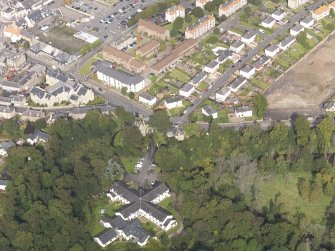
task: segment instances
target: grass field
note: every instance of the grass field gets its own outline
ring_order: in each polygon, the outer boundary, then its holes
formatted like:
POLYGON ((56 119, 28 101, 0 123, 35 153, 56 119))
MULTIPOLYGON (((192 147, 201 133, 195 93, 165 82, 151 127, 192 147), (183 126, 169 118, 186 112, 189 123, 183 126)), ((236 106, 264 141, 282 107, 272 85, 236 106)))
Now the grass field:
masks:
POLYGON ((271 200, 276 201, 278 205, 281 205, 281 211, 287 213, 287 217, 292 220, 295 216, 295 213, 300 212, 305 214, 306 218, 315 223, 321 223, 323 219, 327 207, 331 202, 332 198, 330 196, 320 195, 319 201, 315 202, 311 202, 307 200, 303 200, 300 196, 297 187, 299 177, 310 178, 309 173, 289 173, 287 177, 285 177, 278 175, 267 180, 262 179, 255 182, 257 185, 256 193, 257 203, 256 208, 260 210, 264 207, 269 207, 271 200))
POLYGON ((132 157, 125 157, 123 156, 120 158, 122 163, 124 167, 128 173, 135 173, 135 166, 139 159, 140 158, 132 157))
POLYGON ((87 75, 91 72, 91 68, 92 64, 93 63, 99 60, 99 58, 95 57, 90 58, 82 67, 81 67, 79 71, 81 75, 87 76, 85 75, 87 75))
POLYGON ((39 31, 41 30, 36 30, 37 36, 39 36, 41 41, 46 42, 46 43, 51 42, 51 45, 68 53, 73 55, 74 54, 78 53, 83 46, 87 45, 88 44, 84 41, 74 37, 72 36, 78 31, 74 29, 65 25, 66 24, 61 24, 58 26, 56 26, 45 32, 39 31))
POLYGON ((177 68, 175 68, 170 71, 169 76, 170 77, 176 80, 181 82, 186 83, 190 80, 190 76, 188 74, 181 70, 177 68))

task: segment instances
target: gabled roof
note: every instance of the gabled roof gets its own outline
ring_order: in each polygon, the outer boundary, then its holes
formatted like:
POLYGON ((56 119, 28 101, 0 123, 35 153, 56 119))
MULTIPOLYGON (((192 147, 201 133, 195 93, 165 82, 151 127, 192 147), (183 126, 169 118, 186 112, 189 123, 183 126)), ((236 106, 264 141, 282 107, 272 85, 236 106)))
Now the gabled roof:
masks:
POLYGON ((201 108, 207 113, 207 114, 212 115, 218 112, 211 107, 212 106, 206 105, 201 108))
POLYGON ((234 42, 230 45, 230 47, 235 48, 237 48, 235 49, 242 47, 240 46, 244 46, 244 43, 242 41, 238 40, 234 42))
POLYGON ((142 97, 142 98, 147 100, 150 101, 154 100, 156 97, 147 93, 142 93, 138 96, 142 97))
POLYGON ((6 151, 11 148, 16 146, 14 142, 12 141, 4 141, 6 142, 2 142, 0 145, 0 149, 2 149, 6 151))
POLYGON ((272 14, 272 15, 279 16, 280 16, 285 13, 285 11, 281 9, 276 9, 272 14))
POLYGON ((32 140, 32 141, 41 139, 47 142, 49 138, 49 135, 45 132, 38 130, 37 130, 32 134, 30 135, 28 139, 32 140))
POLYGON ((262 23, 269 24, 273 23, 274 21, 275 23, 275 19, 270 16, 269 16, 262 20, 262 23))
POLYGON ((115 182, 112 186, 111 188, 119 195, 120 195, 124 198, 130 202, 134 202, 138 200, 139 195, 134 191, 131 190, 126 186, 122 183, 120 182, 115 182))
POLYGON ((273 52, 279 49, 280 48, 276 45, 271 45, 265 49, 268 51, 273 52))
POLYGON ((246 65, 245 67, 240 70, 241 71, 246 72, 244 73, 248 73, 251 72, 254 68, 254 67, 250 65, 246 65))
POLYGON ((240 76, 236 78, 229 86, 230 88, 235 89, 237 88, 245 82, 248 80, 244 77, 242 76, 240 76))
POLYGON ((7 186, 7 185, 9 181, 7 180, 0 180, 0 186, 7 186))
POLYGON ((190 83, 195 84, 197 84, 205 78, 207 77, 207 74, 205 72, 201 71, 195 75, 190 81, 190 83))
POLYGON ((47 75, 52 78, 56 79, 63 82, 67 82, 68 78, 69 80, 69 76, 66 76, 68 75, 62 73, 59 69, 50 69, 47 71, 47 75))
POLYGON ((106 230, 98 234, 95 238, 99 239, 101 243, 106 244, 111 240, 117 237, 118 235, 118 233, 113 229, 110 229, 106 230))
POLYGON ((283 47, 287 46, 287 45, 296 40, 297 39, 293 36, 289 36, 287 37, 280 42, 280 45, 283 47))
POLYGON ((246 106, 242 107, 239 107, 235 109, 235 112, 240 113, 241 112, 252 111, 252 107, 246 106))

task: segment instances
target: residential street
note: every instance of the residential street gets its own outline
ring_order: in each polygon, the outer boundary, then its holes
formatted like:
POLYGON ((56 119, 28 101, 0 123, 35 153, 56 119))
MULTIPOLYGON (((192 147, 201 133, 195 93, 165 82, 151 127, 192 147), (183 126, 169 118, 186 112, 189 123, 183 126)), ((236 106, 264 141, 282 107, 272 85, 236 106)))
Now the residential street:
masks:
POLYGON ((300 20, 304 18, 309 14, 310 10, 314 10, 325 2, 325 0, 321 0, 311 5, 294 15, 290 21, 283 25, 265 38, 261 43, 247 54, 239 61, 234 64, 213 83, 208 91, 202 95, 198 99, 194 101, 193 106, 187 109, 185 113, 181 116, 172 118, 172 122, 179 124, 187 123, 189 115, 196 110, 201 103, 221 88, 228 84, 228 80, 236 71, 241 69, 249 61, 256 55, 263 50, 279 35, 287 31, 292 27, 300 20))

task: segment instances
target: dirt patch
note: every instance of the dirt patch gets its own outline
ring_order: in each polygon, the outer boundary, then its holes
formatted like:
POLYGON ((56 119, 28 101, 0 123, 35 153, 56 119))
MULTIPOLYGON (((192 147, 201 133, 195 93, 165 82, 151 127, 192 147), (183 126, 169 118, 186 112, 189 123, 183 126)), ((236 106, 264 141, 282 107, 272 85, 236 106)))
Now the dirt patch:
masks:
POLYGON ((269 88, 267 97, 269 104, 269 108, 286 108, 305 107, 317 105, 327 100, 330 96, 334 94, 335 90, 335 36, 331 36, 327 41, 312 52, 300 62, 291 69, 281 78, 269 88))

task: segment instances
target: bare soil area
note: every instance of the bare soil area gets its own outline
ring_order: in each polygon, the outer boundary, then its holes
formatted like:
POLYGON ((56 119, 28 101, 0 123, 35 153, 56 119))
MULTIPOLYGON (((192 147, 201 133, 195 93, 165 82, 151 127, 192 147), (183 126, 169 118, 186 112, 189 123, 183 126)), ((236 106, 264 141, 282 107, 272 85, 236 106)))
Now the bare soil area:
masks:
POLYGON ((285 108, 308 107, 318 105, 326 100, 335 93, 335 36, 333 36, 328 38, 326 42, 321 45, 304 58, 304 59, 292 68, 281 78, 268 89, 266 93, 270 109, 285 108))

